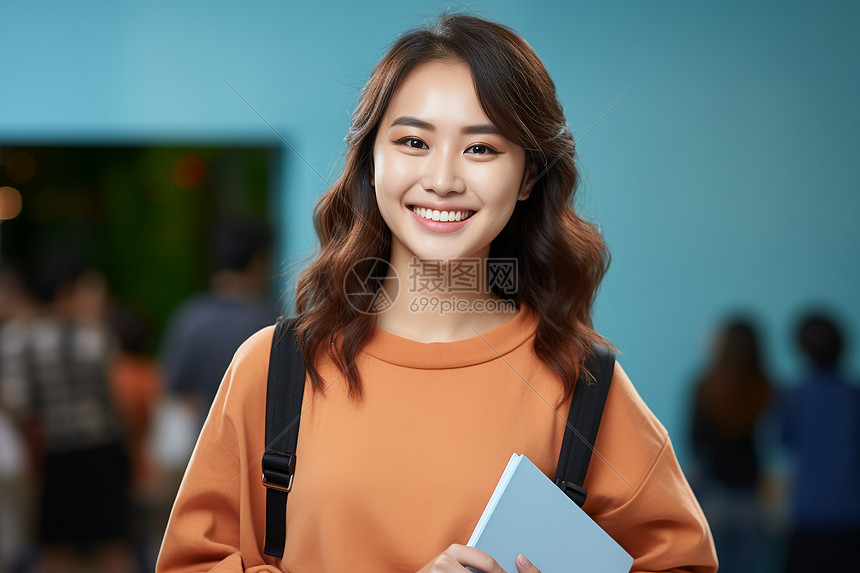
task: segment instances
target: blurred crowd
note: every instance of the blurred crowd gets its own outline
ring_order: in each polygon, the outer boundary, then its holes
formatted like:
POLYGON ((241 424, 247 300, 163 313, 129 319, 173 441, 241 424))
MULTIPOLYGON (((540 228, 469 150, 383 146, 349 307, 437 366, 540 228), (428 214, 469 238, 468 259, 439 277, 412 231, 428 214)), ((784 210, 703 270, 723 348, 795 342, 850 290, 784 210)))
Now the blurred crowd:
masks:
POLYGON ((108 277, 73 249, 61 247, 45 252, 27 273, 0 260, 0 572, 152 572, 163 531, 184 469, 224 371, 238 346, 255 331, 273 323, 277 315, 268 295, 270 237, 266 228, 245 221, 220 224, 209 238, 212 269, 208 290, 190 297, 174 310, 158 341, 152 339, 154 330, 143 314, 111 294, 108 277))
POLYGON ((792 334, 802 366, 791 381, 777 381, 767 368, 761 352, 760 329, 749 317, 727 320, 718 333, 709 362, 695 384, 690 429, 695 461, 689 477, 712 528, 722 573, 785 571, 789 573, 804 572, 857 571, 860 567, 860 387, 845 372, 845 334, 837 315, 812 308, 802 313, 792 334))
MULTIPOLYGON (((209 238, 212 265, 209 288, 177 306, 156 342, 147 319, 111 294, 108 278, 87 260, 63 248, 46 253, 28 276, 6 263, 0 264, 0 572, 47 572, 76 571, 145 572, 153 569, 162 533, 183 472, 211 402, 232 355, 246 337, 275 321, 276 309, 267 295, 270 237, 265 228, 246 222, 219 225, 209 238)), ((803 365, 793 381, 775 380, 762 357, 759 327, 747 317, 728 321, 719 331, 712 353, 693 386, 690 433, 694 456, 687 473, 713 529, 723 572, 858 570, 860 530, 860 391, 844 370, 845 333, 837 316, 811 310, 799 321, 793 334, 803 365)))

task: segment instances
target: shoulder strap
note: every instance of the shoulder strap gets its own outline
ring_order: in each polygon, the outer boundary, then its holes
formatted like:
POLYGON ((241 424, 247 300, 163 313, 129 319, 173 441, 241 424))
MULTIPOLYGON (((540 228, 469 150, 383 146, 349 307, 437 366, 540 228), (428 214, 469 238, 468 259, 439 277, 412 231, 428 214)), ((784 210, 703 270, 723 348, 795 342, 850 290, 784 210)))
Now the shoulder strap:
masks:
POLYGON ((266 526, 264 554, 283 558, 286 530, 286 510, 287 496, 291 489, 296 465, 296 453, 305 379, 305 365, 295 337, 295 320, 279 317, 273 337, 267 381, 265 433, 265 451, 262 458, 263 483, 266 488, 266 526))
POLYGON ((595 345, 576 384, 572 398, 559 458, 556 476, 556 483, 579 507, 584 504, 588 492, 583 487, 614 369, 615 353, 601 346, 595 345), (589 379, 589 372, 593 377, 593 381, 589 379))

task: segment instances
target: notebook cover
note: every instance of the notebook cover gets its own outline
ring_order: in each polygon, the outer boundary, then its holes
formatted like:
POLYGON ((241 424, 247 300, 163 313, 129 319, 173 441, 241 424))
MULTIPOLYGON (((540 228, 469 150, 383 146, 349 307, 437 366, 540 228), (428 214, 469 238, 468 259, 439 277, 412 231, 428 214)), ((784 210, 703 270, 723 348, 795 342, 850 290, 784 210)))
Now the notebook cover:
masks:
POLYGON ((544 573, 579 571, 599 571, 607 573, 629 572, 634 559, 604 531, 577 505, 549 479, 525 455, 513 454, 468 543, 490 554, 508 573, 516 573, 515 558, 521 552, 544 573))

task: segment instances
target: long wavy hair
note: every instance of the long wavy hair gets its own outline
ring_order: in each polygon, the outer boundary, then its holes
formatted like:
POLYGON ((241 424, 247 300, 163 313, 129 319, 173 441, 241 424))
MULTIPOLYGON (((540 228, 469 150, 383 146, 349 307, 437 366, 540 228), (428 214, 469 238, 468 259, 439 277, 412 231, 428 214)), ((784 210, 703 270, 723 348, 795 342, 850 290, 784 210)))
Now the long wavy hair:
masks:
MULTIPOLYGON (((412 30, 400 37, 377 65, 363 89, 345 139, 348 145, 344 169, 336 183, 318 200, 313 222, 320 242, 318 256, 299 277, 296 294, 297 334, 312 385, 320 391, 324 384, 314 360, 325 351, 345 375, 351 396, 361 396, 361 379, 353 365, 373 333, 375 318, 370 309, 373 297, 367 297, 367 309, 356 308, 354 296, 347 301, 347 294, 367 290, 366 277, 385 276, 384 262, 390 258, 391 233, 380 214, 371 181, 374 142, 379 123, 399 86, 414 67, 429 61, 460 61, 468 64, 482 110, 505 137, 525 150, 527 166, 537 174, 529 199, 518 202, 510 221, 491 244, 490 258, 516 258, 516 293, 496 292, 497 296, 530 306, 539 316, 534 343, 535 354, 552 368, 564 382, 565 398, 569 397, 593 344, 609 345, 592 327, 591 310, 599 284, 608 268, 609 255, 599 230, 576 214, 572 206, 579 177, 574 161, 575 143, 556 95, 555 85, 537 54, 520 36, 504 26, 467 15, 445 15, 432 27, 412 30)), ((380 279, 370 290, 382 288, 380 279)))
POLYGON ((701 378, 697 386, 695 408, 694 443, 703 443, 708 435, 715 436, 720 439, 735 439, 750 435, 770 399, 771 385, 762 365, 758 329, 749 318, 740 317, 728 321, 723 329, 710 367, 701 378))

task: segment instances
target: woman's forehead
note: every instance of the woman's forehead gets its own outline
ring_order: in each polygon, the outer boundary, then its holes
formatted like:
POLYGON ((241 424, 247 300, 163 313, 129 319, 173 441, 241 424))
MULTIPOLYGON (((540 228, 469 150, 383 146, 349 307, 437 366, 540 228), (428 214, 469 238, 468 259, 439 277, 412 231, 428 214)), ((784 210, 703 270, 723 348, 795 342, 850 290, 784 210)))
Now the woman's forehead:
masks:
POLYGON ((383 119, 386 128, 390 126, 399 118, 416 118, 435 126, 459 124, 491 124, 479 101, 470 70, 467 64, 461 61, 441 60, 434 60, 420 64, 410 71, 395 93, 383 119))

